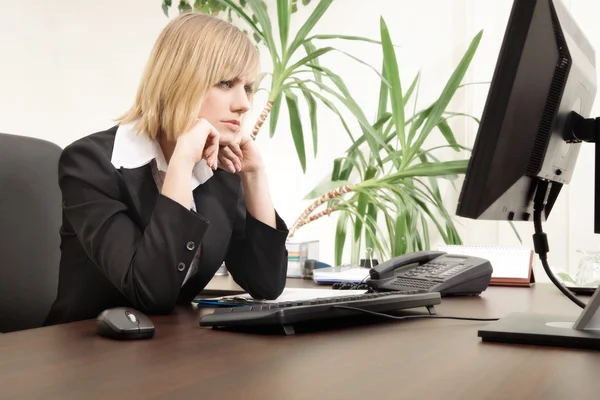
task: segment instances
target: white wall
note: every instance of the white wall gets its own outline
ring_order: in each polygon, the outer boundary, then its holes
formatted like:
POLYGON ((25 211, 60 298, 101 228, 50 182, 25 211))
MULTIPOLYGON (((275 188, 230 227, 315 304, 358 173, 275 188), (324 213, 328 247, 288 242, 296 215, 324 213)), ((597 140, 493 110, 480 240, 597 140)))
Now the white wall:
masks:
MULTIPOLYGON (((28 1, 0 0, 0 131, 43 138, 64 146, 78 138, 113 125, 111 121, 127 108, 132 100, 146 59, 157 35, 168 20, 162 13, 159 0, 131 0, 116 2, 61 0, 32 0, 28 1)), ((512 2, 508 0, 374 0, 366 3, 362 0, 337 0, 315 29, 319 33, 336 33, 379 38, 379 16, 384 16, 398 50, 403 86, 407 87, 416 72, 422 70, 420 103, 425 104, 437 96, 474 35, 483 28, 484 36, 466 81, 490 81, 512 2)), ((290 225, 309 203, 301 199, 330 169, 333 158, 340 156, 349 142, 336 118, 323 107, 319 113, 319 153, 315 159, 308 150, 308 171, 302 175, 285 119, 281 119, 275 137, 269 140, 266 126, 257 140, 265 155, 275 202, 280 213, 290 225)), ((598 237, 592 234, 591 209, 593 196, 590 186, 593 179, 593 145, 584 146, 572 184, 562 194, 546 228, 551 241, 550 262, 557 268, 567 269, 577 263, 575 250, 581 248, 598 248, 598 237)), ((369 69, 350 61, 339 53, 324 58, 326 66, 341 72, 351 91, 364 107, 369 117, 374 116, 378 84, 375 76, 369 69)), ((515 237, 505 223, 458 219, 465 243, 492 244, 516 243, 515 237)), ((600 49, 600 30, 594 17, 600 14, 600 4, 592 0, 564 0, 595 46, 600 49)), ((324 218, 301 229, 296 238, 318 238, 321 242, 321 258, 326 262, 333 262, 333 240, 336 218, 324 218)), ((452 106, 455 110, 481 114, 488 86, 477 86, 461 90, 452 106)), ((336 42, 336 46, 369 61, 377 69, 381 64, 381 54, 376 46, 354 42, 336 42)), ((465 120, 452 123, 458 140, 466 145, 472 145, 477 127, 465 120)), ((301 8, 292 21, 292 28, 296 30, 315 5, 301 8)), ((530 244, 532 229, 529 224, 517 224, 526 244, 530 244)), ((254 120, 265 100, 264 92, 258 94, 250 120, 254 120)), ((448 209, 455 209, 457 193, 447 191, 448 209)), ((272 13, 275 8, 275 0, 267 0, 272 13)), ((597 101, 593 110, 598 116, 600 109, 597 101)), ((262 63, 268 68, 266 52, 262 63)), ((307 150, 313 146, 308 140, 307 150)))

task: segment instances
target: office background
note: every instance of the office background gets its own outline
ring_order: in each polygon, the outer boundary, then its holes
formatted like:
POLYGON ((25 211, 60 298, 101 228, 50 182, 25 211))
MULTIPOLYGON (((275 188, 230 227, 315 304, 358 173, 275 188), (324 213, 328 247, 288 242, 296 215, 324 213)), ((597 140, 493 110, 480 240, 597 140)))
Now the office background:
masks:
MULTIPOLYGON (((0 131, 46 139, 63 147, 82 136, 111 126, 112 120, 129 107, 133 99, 145 63, 157 35, 168 21, 160 9, 161 0, 123 0, 116 2, 85 0, 28 1, 0 0, 0 52, 2 60, 0 79, 0 131)), ((479 30, 484 29, 483 38, 464 82, 490 81, 513 0, 378 0, 367 2, 360 0, 336 0, 313 32, 358 35, 379 39, 379 15, 385 18, 397 50, 403 86, 407 87, 417 72, 423 71, 418 103, 424 105, 436 98, 473 37, 479 30)), ((319 152, 315 160, 308 151, 307 172, 303 175, 288 129, 286 118, 281 118, 274 138, 268 139, 268 129, 262 129, 258 139, 266 161, 275 204, 282 216, 290 225, 309 203, 302 199, 330 169, 334 158, 341 156, 350 142, 335 116, 322 106, 319 112, 319 152)), ((549 259, 554 269, 574 270, 578 261, 577 249, 599 249, 600 237, 594 235, 591 215, 593 203, 593 144, 582 147, 574 179, 561 195, 546 226, 551 248, 549 259)), ((377 76, 371 71, 340 54, 330 54, 322 58, 323 64, 333 69, 344 68, 342 75, 350 90, 371 117, 375 114, 379 84, 377 76)), ((458 228, 466 244, 518 244, 517 239, 507 222, 475 221, 458 218, 458 228)), ((592 0, 563 0, 596 48, 600 52, 599 2, 592 0)), ((333 248, 336 218, 323 218, 300 229, 297 239, 319 239, 321 260, 333 263, 333 248)), ((475 85, 459 90, 449 109, 480 116, 489 85, 475 85)), ((369 61, 376 68, 381 67, 380 47, 356 42, 339 42, 336 46, 369 61)), ((451 124, 460 144, 472 146, 477 130, 476 124, 466 119, 454 118, 451 124)), ((454 212, 459 192, 447 185, 442 187, 447 208, 454 212)), ((257 94, 248 122, 253 123, 265 103, 266 95, 264 91, 257 94)), ((316 5, 301 7, 291 22, 293 33, 316 5)), ((532 223, 516 223, 525 245, 531 245, 532 223)), ((467 153, 447 152, 447 159, 465 158, 467 153)), ((600 99, 593 106, 593 115, 600 115, 600 99)), ((263 52, 263 65, 267 69, 270 63, 267 52, 263 52)), ((266 0, 272 15, 276 8, 274 0, 266 0)), ((536 269, 538 280, 547 280, 538 265, 536 269)), ((432 245, 443 244, 439 236, 432 236, 432 245)), ((308 128, 308 117, 305 109, 301 109, 308 128)), ((459 190, 462 179, 454 183, 459 190)), ((313 146, 308 138, 307 149, 313 146)))

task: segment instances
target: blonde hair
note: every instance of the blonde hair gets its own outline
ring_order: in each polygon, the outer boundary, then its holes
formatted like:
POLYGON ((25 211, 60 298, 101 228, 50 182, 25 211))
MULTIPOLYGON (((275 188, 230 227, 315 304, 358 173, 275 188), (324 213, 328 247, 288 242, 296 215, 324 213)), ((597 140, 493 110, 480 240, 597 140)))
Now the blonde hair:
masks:
POLYGON ((258 74, 259 62, 258 51, 246 34, 228 22, 208 15, 190 12, 180 15, 167 24, 157 39, 148 61, 132 107, 116 121, 122 124, 135 121, 134 130, 156 138, 163 133, 168 140, 174 140, 193 126, 207 91, 212 87, 222 81, 242 79, 254 82, 258 74))

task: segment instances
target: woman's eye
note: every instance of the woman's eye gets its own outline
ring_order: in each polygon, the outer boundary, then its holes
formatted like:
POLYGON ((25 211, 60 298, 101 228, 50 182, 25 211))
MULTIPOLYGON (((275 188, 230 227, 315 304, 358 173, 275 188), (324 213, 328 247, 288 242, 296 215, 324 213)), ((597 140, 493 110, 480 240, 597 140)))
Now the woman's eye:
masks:
POLYGON ((230 89, 233 85, 233 82, 231 81, 220 81, 218 85, 224 88, 230 89))
POLYGON ((254 93, 254 90, 252 86, 245 86, 245 90, 248 95, 254 93))

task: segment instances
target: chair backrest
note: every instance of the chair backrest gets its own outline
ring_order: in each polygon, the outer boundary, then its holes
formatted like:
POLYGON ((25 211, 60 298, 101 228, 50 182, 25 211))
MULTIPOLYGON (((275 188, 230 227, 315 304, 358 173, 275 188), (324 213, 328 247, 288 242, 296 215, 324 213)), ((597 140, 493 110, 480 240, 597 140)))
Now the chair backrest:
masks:
POLYGON ((37 327, 41 326, 56 296, 57 290, 60 255, 61 195, 58 183, 58 160, 62 149, 55 144, 40 139, 0 133, 0 332, 9 332, 37 327))

